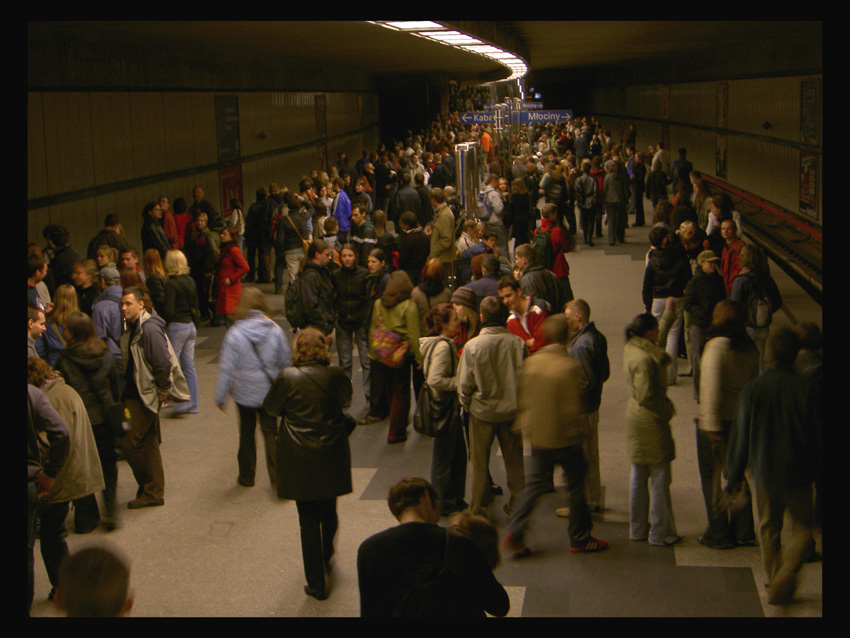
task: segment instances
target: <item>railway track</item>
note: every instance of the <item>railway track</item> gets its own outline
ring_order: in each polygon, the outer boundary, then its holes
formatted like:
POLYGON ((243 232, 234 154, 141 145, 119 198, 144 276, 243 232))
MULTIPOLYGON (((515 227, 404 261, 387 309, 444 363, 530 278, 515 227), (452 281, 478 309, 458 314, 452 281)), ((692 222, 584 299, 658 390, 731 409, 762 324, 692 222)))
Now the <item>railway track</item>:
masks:
POLYGON ((822 237, 820 231, 789 216, 781 215, 733 192, 729 192, 737 210, 741 213, 745 235, 755 243, 812 297, 818 304, 822 306, 822 237))

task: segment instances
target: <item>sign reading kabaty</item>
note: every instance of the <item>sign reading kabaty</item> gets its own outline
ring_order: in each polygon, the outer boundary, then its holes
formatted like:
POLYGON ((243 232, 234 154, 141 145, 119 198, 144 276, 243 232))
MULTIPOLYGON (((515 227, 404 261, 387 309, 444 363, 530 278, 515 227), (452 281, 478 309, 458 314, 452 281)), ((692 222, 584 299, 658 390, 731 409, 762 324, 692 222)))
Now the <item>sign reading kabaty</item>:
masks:
POLYGON ((493 116, 492 112, 469 112, 460 114, 460 119, 463 124, 489 124, 493 122, 493 116))

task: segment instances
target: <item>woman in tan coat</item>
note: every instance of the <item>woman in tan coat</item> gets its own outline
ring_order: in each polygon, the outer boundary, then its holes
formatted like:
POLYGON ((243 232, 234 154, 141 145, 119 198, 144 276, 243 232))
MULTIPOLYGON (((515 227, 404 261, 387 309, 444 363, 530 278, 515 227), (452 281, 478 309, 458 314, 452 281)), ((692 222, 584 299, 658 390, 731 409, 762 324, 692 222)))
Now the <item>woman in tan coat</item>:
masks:
POLYGON ((68 514, 71 500, 79 503, 83 499, 94 499, 94 494, 104 489, 104 481, 96 445, 86 408, 77 392, 65 383, 61 376, 42 359, 32 356, 28 361, 28 383, 44 391, 52 406, 67 425, 70 435, 68 454, 61 469, 55 477, 51 490, 39 500, 38 513, 40 520, 40 543, 41 553, 52 589, 49 597, 51 601, 58 582, 59 565, 69 552, 66 540, 65 520, 68 514))
POLYGON ((626 412, 627 438, 627 451, 632 464, 630 490, 630 540, 649 540, 649 544, 661 546, 673 544, 681 540, 676 530, 670 493, 671 462, 676 457, 670 422, 676 411, 667 394, 667 368, 672 361, 669 355, 656 344, 659 338, 659 324, 649 312, 635 317, 626 328, 625 334, 627 342, 624 351, 623 367, 629 392, 626 412))

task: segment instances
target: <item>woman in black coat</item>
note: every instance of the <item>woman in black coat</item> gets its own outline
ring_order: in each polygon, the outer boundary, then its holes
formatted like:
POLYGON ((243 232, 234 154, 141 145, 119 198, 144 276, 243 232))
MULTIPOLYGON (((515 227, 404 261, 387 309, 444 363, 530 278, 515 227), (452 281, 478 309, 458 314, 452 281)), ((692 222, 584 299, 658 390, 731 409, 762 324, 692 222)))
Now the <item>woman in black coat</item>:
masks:
MULTIPOLYGON (((104 341, 98 338, 91 317, 79 311, 69 314, 65 321, 66 347, 60 354, 55 367, 62 375, 66 383, 80 395, 89 417, 99 456, 105 484, 103 499, 105 512, 100 515, 100 523, 107 531, 116 528, 115 503, 118 475, 116 451, 116 431, 122 420, 123 410, 119 400, 120 395, 119 376, 113 358, 104 341)), ((95 501, 94 518, 99 514, 95 501)))
POLYGON ((151 248, 155 249, 159 252, 161 260, 165 258, 165 254, 170 247, 169 241, 165 234, 162 222, 163 213, 158 203, 154 202, 150 202, 143 208, 143 224, 141 230, 141 235, 143 252, 151 248))
POLYGON ((529 193, 524 180, 520 178, 516 178, 511 183, 510 204, 512 216, 512 223, 511 238, 515 239, 515 247, 526 243, 530 243, 535 221, 532 216, 532 199, 529 193))
POLYGON ((330 354, 325 336, 317 329, 309 327, 300 331, 295 339, 292 366, 285 369, 272 385, 264 403, 264 409, 273 416, 281 416, 277 442, 277 491, 280 498, 295 500, 299 517, 303 564, 307 581, 304 592, 320 600, 328 598, 325 575, 329 571, 337 527, 336 498, 352 492, 351 463, 348 435, 355 424, 343 411, 351 404, 352 384, 341 367, 330 365, 330 354))

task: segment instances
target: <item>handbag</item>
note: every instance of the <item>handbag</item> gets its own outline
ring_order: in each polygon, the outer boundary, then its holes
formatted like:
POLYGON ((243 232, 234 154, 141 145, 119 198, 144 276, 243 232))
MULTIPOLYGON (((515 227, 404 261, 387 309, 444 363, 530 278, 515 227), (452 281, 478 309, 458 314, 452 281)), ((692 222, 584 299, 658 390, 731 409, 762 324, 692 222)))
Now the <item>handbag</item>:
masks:
POLYGON ((383 317, 379 311, 378 315, 376 328, 372 336, 372 340, 378 360, 383 364, 392 368, 399 368, 404 362, 408 354, 409 346, 409 342, 407 338, 393 331, 384 328, 383 317))
POLYGON ((432 437, 443 431, 453 423, 459 416, 459 408, 455 393, 445 393, 441 400, 436 401, 427 381, 427 371, 435 346, 430 349, 423 370, 426 375, 426 379, 420 389, 413 418, 413 424, 414 430, 423 435, 432 437))

